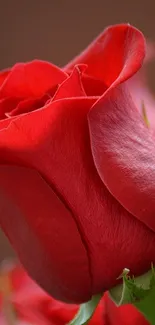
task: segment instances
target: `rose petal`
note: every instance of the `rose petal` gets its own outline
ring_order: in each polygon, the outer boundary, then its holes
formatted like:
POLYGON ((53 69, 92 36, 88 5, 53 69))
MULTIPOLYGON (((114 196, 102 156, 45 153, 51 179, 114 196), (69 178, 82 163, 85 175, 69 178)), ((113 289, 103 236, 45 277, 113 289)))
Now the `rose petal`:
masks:
POLYGON ((20 101, 16 108, 12 110, 9 114, 5 114, 9 117, 16 116, 20 114, 28 113, 34 110, 36 110, 44 106, 49 99, 51 100, 51 97, 47 94, 46 94, 40 98, 35 99, 29 98, 31 99, 26 99, 22 101, 20 101))
POLYGON ((87 253, 82 241, 78 226, 72 214, 68 209, 66 205, 39 175, 38 173, 32 170, 20 167, 12 166, 0 166, 0 176, 1 180, 0 185, 0 223, 2 228, 8 236, 20 259, 32 277, 48 292, 58 299, 69 301, 74 301, 79 302, 90 299, 91 295, 90 275, 89 274, 87 253))
POLYGON ((82 76, 82 83, 85 91, 88 97, 89 96, 99 96, 103 94, 107 88, 104 83, 100 80, 94 78, 90 76, 85 73, 82 76))
POLYGON ((83 98, 86 94, 85 93, 81 79, 82 71, 86 69, 86 65, 78 65, 80 66, 75 66, 72 73, 71 74, 59 87, 53 98, 53 100, 57 100, 62 98, 79 97, 83 96, 83 98))
POLYGON ((13 97, 7 97, 9 98, 4 98, 0 100, 0 119, 2 119, 6 118, 6 113, 10 113, 11 111, 15 109, 19 102, 19 98, 13 97))
POLYGON ((115 198, 130 212, 149 227, 155 231, 155 140, 152 136, 151 132, 147 127, 141 117, 132 100, 126 87, 123 85, 106 93, 93 107, 89 115, 89 121, 91 144, 94 160, 97 170, 103 182, 115 198))
POLYGON ((61 83, 66 79, 67 75, 66 73, 56 66, 50 63, 37 60, 26 63, 19 63, 14 66, 5 81, 2 85, 0 89, 0 98, 14 96, 22 98, 25 97, 40 97, 55 85, 61 83))
POLYGON ((110 86, 119 76, 120 81, 127 79, 139 69, 142 63, 142 58, 144 58, 144 38, 142 34, 137 29, 133 27, 128 24, 123 24, 121 25, 117 25, 106 28, 104 32, 95 40, 91 43, 83 53, 78 56, 72 61, 63 69, 66 71, 72 69, 75 64, 84 63, 88 65, 87 74, 103 81, 106 86, 110 86))

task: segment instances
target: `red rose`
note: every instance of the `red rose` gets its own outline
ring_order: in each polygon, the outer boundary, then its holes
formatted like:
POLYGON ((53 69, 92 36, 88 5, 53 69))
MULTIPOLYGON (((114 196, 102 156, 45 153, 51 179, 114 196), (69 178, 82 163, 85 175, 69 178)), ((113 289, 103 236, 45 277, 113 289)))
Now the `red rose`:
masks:
POLYGON ((92 295, 105 291, 116 284, 116 279, 125 267, 129 268, 134 275, 140 274, 150 268, 151 262, 155 262, 155 220, 154 216, 155 210, 154 178, 155 172, 155 152, 152 130, 148 128, 129 94, 129 81, 142 65, 145 52, 145 42, 142 34, 130 25, 119 25, 108 28, 78 57, 62 69, 46 62, 36 61, 24 64, 18 64, 8 71, 1 73, 0 104, 1 112, 0 131, 0 180, 0 222, 2 227, 29 273, 44 289, 58 299, 70 302, 79 303, 90 299, 92 295))

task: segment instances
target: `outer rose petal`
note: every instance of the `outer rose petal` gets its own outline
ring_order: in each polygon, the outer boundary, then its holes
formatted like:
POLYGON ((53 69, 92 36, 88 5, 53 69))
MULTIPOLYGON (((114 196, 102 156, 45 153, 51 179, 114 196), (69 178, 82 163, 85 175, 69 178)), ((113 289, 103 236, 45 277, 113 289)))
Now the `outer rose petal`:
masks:
POLYGON ((91 284, 89 270, 89 263, 87 253, 82 240, 77 223, 73 216, 67 207, 42 178, 35 171, 20 167, 10 166, 0 166, 0 221, 2 228, 7 235, 16 251, 21 261, 33 278, 48 292, 58 299, 69 301, 79 302, 90 299, 91 295, 91 284))
MULTIPOLYGON (((99 293, 109 288, 116 283, 116 278, 121 274, 123 267, 128 267, 136 275, 144 272, 149 268, 152 261, 155 262, 155 236, 153 232, 126 211, 109 193, 98 175, 92 158, 87 119, 87 114, 95 99, 93 98, 82 98, 74 99, 57 100, 43 109, 19 117, 11 123, 7 130, 1 130, 0 147, 1 161, 12 163, 24 164, 32 167, 38 170, 64 200, 73 213, 88 254, 93 294, 99 293)), ((30 215, 29 223, 32 229, 36 230, 40 245, 44 247, 47 241, 46 233, 43 229, 44 219, 40 225, 37 217, 30 215)), ((12 232, 11 223, 4 225, 17 249, 21 239, 17 242, 16 236, 12 232)), ((32 248, 28 233, 24 235, 27 237, 27 259, 32 248)), ((50 233, 47 252, 49 251, 52 239, 50 223, 46 224, 50 233)), ((3 174, 3 179, 12 182, 11 178, 3 174)), ((77 273, 81 273, 81 265, 75 269, 77 273)), ((65 275, 63 272, 61 284, 65 281, 65 275)), ((81 301, 85 299, 85 295, 81 293, 81 301)), ((43 219, 44 217, 44 211, 39 211, 43 219)), ((68 238, 70 246, 72 242, 72 238, 68 238)), ((15 229, 19 228, 14 220, 15 229)), ((23 200, 19 199, 19 206, 23 200)), ((75 301, 75 297, 73 297, 72 303, 75 301)), ((27 199, 24 198, 25 206, 27 199)), ((34 203, 32 208, 36 209, 34 203)), ((39 259, 39 248, 37 255, 39 259)), ((48 213, 50 208, 47 205, 48 213)), ((25 207, 22 210, 24 215, 25 207)), ((37 279, 36 274, 32 275, 37 279)), ((46 201, 42 206, 46 206, 46 201)), ((56 258, 56 263, 59 263, 56 258)))
POLYGON ((89 121, 91 144, 94 160, 97 170, 103 182, 116 199, 130 212, 151 229, 155 230, 155 140, 152 136, 151 132, 147 127, 141 117, 132 100, 128 91, 123 84, 117 88, 108 91, 94 106, 89 114, 89 121))
POLYGON ((37 60, 26 63, 19 63, 14 66, 8 76, 5 80, 0 89, 0 98, 14 96, 22 98, 25 97, 40 97, 46 92, 51 89, 55 85, 61 83, 66 79, 67 75, 66 73, 56 66, 50 63, 37 60))
POLYGON ((100 35, 97 38, 94 42, 92 42, 86 50, 65 67, 65 71, 72 69, 75 64, 84 63, 88 65, 87 74, 103 81, 105 85, 109 86, 119 77, 119 82, 129 78, 131 75, 139 69, 142 63, 142 58, 144 58, 144 38, 142 34, 135 28, 127 24, 122 24, 109 27, 100 35))
POLYGON ((118 307, 114 304, 112 300, 108 297, 108 294, 105 294, 104 297, 104 315, 103 320, 105 325, 149 325, 149 324, 145 319, 144 317, 134 306, 130 305, 126 305, 118 307))
POLYGON ((143 103, 144 103, 148 120, 149 122, 149 126, 154 128, 155 131, 155 97, 154 95, 149 88, 147 77, 147 63, 155 59, 155 45, 151 43, 147 42, 147 48, 146 55, 143 66, 137 74, 128 80, 128 87, 130 87, 130 91, 134 102, 140 112, 141 116, 143 112, 142 107, 143 103))

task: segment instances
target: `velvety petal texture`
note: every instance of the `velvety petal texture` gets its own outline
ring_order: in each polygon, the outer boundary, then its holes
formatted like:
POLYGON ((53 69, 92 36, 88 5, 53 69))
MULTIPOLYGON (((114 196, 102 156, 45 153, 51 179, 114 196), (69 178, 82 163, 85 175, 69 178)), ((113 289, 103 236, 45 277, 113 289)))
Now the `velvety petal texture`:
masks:
POLYGON ((29 273, 43 288, 56 298, 68 302, 78 303, 89 300, 92 295, 103 292, 115 285, 124 267, 128 267, 135 276, 150 268, 150 264, 155 261, 154 182, 154 141, 152 133, 143 120, 130 95, 131 89, 128 85, 128 81, 141 67, 145 53, 145 43, 143 35, 136 29, 128 24, 109 27, 78 57, 62 70, 48 62, 36 61, 14 65, 2 79, 0 90, 0 222, 2 227, 29 273))
POLYGON ((89 115, 89 121, 91 142, 91 146, 96 167, 103 182, 116 199, 129 211, 136 217, 155 232, 155 216, 154 218, 155 209, 155 139, 149 128, 145 124, 145 122, 140 115, 129 94, 125 87, 122 85, 106 93, 93 107, 89 115))
POLYGON ((57 299, 61 299, 69 301, 73 300, 79 302, 81 299, 81 294, 87 301, 91 296, 91 286, 87 253, 84 245, 74 217, 66 205, 36 172, 22 167, 8 166, 0 166, 1 179, 0 192, 0 204, 1 226, 5 231, 18 254, 21 261, 26 267, 32 277, 50 293, 52 293, 57 299), (16 184, 18 178, 18 185, 14 191, 16 184), (74 287, 74 294, 71 288, 74 287), (81 272, 76 271, 80 268, 81 272))

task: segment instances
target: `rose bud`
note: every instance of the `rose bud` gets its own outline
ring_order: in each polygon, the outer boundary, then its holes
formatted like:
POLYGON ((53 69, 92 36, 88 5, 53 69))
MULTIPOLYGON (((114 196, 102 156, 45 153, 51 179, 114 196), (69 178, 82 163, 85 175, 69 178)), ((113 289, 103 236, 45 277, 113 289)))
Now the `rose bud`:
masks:
POLYGON ((152 128, 148 128, 140 112, 141 108, 136 106, 129 81, 133 78, 142 65, 145 54, 145 41, 143 35, 134 27, 125 24, 109 27, 79 56, 62 69, 48 62, 36 61, 18 64, 0 74, 0 162, 0 225, 9 239, 23 264, 32 278, 36 280, 47 292, 57 299, 72 303, 79 303, 90 300, 93 295, 104 292, 116 284, 117 278, 124 268, 129 268, 134 276, 139 275, 150 268, 151 262, 155 262, 155 193, 154 189, 155 163, 155 143, 152 128))

